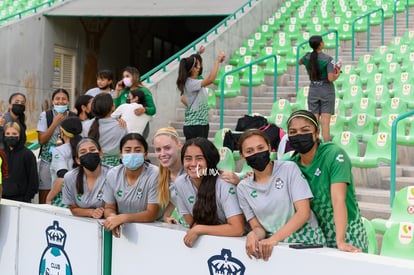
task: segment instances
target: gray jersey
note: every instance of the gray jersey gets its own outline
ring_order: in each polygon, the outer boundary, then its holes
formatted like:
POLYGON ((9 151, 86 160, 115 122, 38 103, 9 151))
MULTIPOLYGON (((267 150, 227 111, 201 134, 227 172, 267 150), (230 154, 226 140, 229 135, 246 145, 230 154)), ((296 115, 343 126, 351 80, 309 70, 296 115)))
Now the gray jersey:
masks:
MULTIPOLYGON (((226 219, 236 215, 242 214, 238 201, 236 193, 236 187, 229 183, 218 177, 216 184, 216 195, 217 213, 220 224, 225 224, 227 223, 226 219)), ((193 215, 193 208, 196 201, 198 190, 192 182, 187 174, 184 174, 177 178, 175 182, 175 187, 177 191, 178 197, 178 203, 177 207, 181 215, 185 215, 188 214, 193 215)))
POLYGON ((195 111, 198 111, 201 104, 207 104, 208 98, 208 94, 207 89, 201 86, 201 84, 202 80, 189 77, 186 81, 184 89, 184 95, 187 101, 188 106, 195 111))
MULTIPOLYGON (((237 193, 241 209, 242 209, 247 221, 255 217, 263 227, 270 235, 276 232, 289 221, 295 213, 294 202, 306 199, 312 199, 313 197, 308 183, 295 163, 290 161, 275 161, 273 168, 272 175, 268 183, 264 184, 260 184, 254 181, 253 176, 245 179, 238 184, 237 193)), ((313 211, 306 225, 297 231, 304 234, 294 234, 290 241, 297 242, 315 242, 324 243, 323 235, 318 227, 317 221, 313 211)))
POLYGON ((71 146, 68 142, 67 144, 63 144, 54 148, 52 154, 52 161, 50 166, 50 170, 52 179, 52 185, 57 178, 57 177, 56 173, 60 170, 66 169, 68 171, 72 170, 73 164, 72 151, 71 146))
POLYGON ((138 179, 133 185, 129 185, 126 179, 124 165, 120 165, 113 167, 107 175, 107 182, 104 193, 104 201, 109 204, 117 204, 118 213, 134 213, 144 211, 147 209, 147 204, 158 204, 158 194, 157 189, 159 172, 157 167, 149 163, 144 163, 144 167, 138 179))
MULTIPOLYGON (((120 141, 124 135, 128 133, 126 128, 121 127, 119 123, 116 119, 109 117, 111 118, 105 118, 99 119, 99 130, 100 134, 99 143, 104 154, 104 156, 116 156, 120 154, 120 141)), ((95 119, 84 121, 83 126, 82 137, 88 137, 88 133, 91 126, 95 119)))
MULTIPOLYGON (((85 95, 89 95, 94 97, 98 94, 103 93, 101 89, 98 87, 94 87, 96 88, 92 88, 88 90, 85 94, 85 95)), ((112 88, 109 93, 113 98, 114 95, 114 91, 112 88)))
POLYGON ((101 170, 100 174, 91 190, 88 189, 86 182, 86 175, 83 176, 83 194, 78 194, 76 187, 76 180, 80 167, 74 169, 66 173, 64 177, 64 180, 62 196, 62 202, 67 205, 76 205, 81 208, 96 208, 104 206, 103 197, 104 187, 106 183, 106 176, 111 167, 105 165, 101 165, 101 170))

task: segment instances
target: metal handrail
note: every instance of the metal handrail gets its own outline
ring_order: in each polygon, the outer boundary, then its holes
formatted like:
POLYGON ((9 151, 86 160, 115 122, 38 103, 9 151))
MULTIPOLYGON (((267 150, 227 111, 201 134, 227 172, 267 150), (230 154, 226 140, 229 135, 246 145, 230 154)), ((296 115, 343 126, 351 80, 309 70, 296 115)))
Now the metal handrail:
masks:
MULTIPOLYGON (((18 17, 18 19, 22 19, 23 15, 28 13, 32 11, 35 13, 38 11, 36 10, 46 5, 49 7, 51 7, 54 3, 59 1, 59 0, 50 0, 50 1, 39 4, 22 11, 16 13, 3 18, 0 18, 0 24, 10 19, 15 19, 13 18, 18 17)), ((64 0, 60 0, 62 2, 66 1, 64 0)))
POLYGON ((277 89, 277 56, 274 54, 260 58, 248 64, 243 65, 227 72, 223 73, 220 82, 220 92, 221 90, 220 99, 220 129, 222 129, 224 122, 223 123, 224 117, 224 82, 226 76, 235 72, 237 72, 249 66, 249 76, 248 99, 248 114, 251 114, 252 108, 252 66, 258 63, 268 59, 273 58, 274 60, 274 80, 273 87, 274 85, 273 101, 276 101, 277 89))
MULTIPOLYGON (((301 46, 306 44, 310 42, 308 41, 304 41, 297 45, 296 54, 296 68, 295 93, 297 93, 298 89, 299 71, 299 59, 300 55, 299 55, 301 46)), ((335 60, 338 60, 338 50, 339 46, 338 31, 333 29, 331 30, 330 30, 320 35, 323 37, 328 35, 333 32, 335 33, 336 46, 335 47, 335 60)))
POLYGON ((370 48, 370 39, 369 41, 370 33, 370 15, 379 11, 381 11, 381 17, 382 21, 381 34, 381 45, 384 45, 384 9, 382 8, 378 8, 356 18, 352 21, 352 61, 354 61, 355 41, 355 23, 359 20, 365 18, 363 17, 367 17, 367 52, 369 52, 370 48))
MULTIPOLYGON (((394 3, 394 8, 393 12, 394 20, 394 36, 398 35, 397 34, 397 29, 396 31, 397 23, 397 16, 396 18, 397 10, 396 12, 397 6, 397 2, 400 2, 400 0, 395 0, 394 3)), ((410 1, 406 0, 406 4, 405 8, 406 12, 406 27, 408 30, 409 18, 409 2, 410 1)))
POLYGON ((204 40, 205 44, 208 42, 207 38, 211 33, 218 34, 218 29, 223 26, 227 27, 227 23, 229 20, 236 19, 239 12, 244 13, 247 6, 251 7, 253 2, 258 0, 250 0, 241 7, 221 21, 211 29, 203 35, 170 57, 160 64, 141 76, 142 81, 146 80, 146 83, 151 83, 151 76, 157 72, 161 70, 166 73, 167 69, 167 65, 171 63, 175 60, 179 62, 181 59, 181 55, 182 55, 192 48, 195 51, 198 43, 204 40))
POLYGON ((408 112, 398 116, 393 122, 391 132, 391 154, 390 175, 390 206, 392 207, 393 202, 395 195, 396 190, 395 184, 396 186, 396 168, 397 146, 397 125, 399 121, 404 119, 410 116, 414 115, 414 110, 412 110, 408 112))

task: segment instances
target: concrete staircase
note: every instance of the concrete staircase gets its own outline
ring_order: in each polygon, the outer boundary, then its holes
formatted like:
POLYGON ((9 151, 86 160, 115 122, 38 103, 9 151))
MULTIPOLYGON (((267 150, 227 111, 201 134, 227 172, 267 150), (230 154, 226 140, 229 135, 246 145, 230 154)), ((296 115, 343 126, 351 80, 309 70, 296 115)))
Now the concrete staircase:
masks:
MULTIPOLYGON (((381 166, 381 167, 370 169, 361 169, 353 168, 357 196, 362 213, 367 219, 380 218, 388 218, 391 212, 389 204, 389 196, 390 166, 381 166)), ((366 52, 366 33, 358 33, 354 55, 355 62, 351 60, 351 41, 341 42, 339 57, 343 64, 356 64, 359 57, 368 53, 373 54, 376 48, 381 45, 380 26, 371 27, 370 52, 366 52)), ((234 129, 237 123, 237 119, 247 113, 248 108, 247 97, 247 88, 243 88, 241 95, 235 98, 225 98, 224 127, 234 129)), ((399 158, 397 170, 397 191, 403 187, 414 183, 414 172, 412 154, 412 148, 401 148, 399 145, 399 158)), ((252 112, 259 113, 266 116, 270 114, 271 109, 273 102, 273 94, 272 79, 266 79, 266 84, 253 88, 252 112)), ((277 98, 283 98, 288 99, 292 102, 295 102, 295 67, 290 67, 287 74, 278 77, 277 98)), ((210 129, 209 138, 212 140, 219 127, 220 116, 219 111, 219 99, 217 99, 217 109, 210 110, 210 129)), ((183 124, 184 112, 184 108, 178 108, 176 114, 176 120, 170 124, 172 127, 176 128, 181 137, 183 135, 182 130, 183 124)), ((385 37, 384 40, 385 45, 388 45, 393 36, 393 18, 386 20, 384 30, 385 37)), ((300 66, 299 81, 299 88, 308 85, 308 77, 303 66, 300 66)), ((399 26, 405 26, 405 17, 397 13, 398 30, 397 35, 402 36, 408 30, 399 26)), ((410 18, 414 18, 414 9, 410 7, 410 18)), ((326 50, 326 52, 334 56, 333 50, 326 50)), ((152 162, 157 162, 155 158, 151 156, 152 162)), ((218 88, 212 85, 211 88, 215 89, 218 88)))

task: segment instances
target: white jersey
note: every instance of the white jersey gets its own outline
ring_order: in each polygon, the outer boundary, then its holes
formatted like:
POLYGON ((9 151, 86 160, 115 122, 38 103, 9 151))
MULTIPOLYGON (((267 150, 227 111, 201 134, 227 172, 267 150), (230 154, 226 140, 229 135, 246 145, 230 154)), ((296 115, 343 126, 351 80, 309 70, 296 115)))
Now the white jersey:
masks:
POLYGON ((149 163, 145 162, 144 167, 138 179, 133 185, 129 185, 126 179, 125 172, 125 168, 122 164, 112 168, 111 170, 107 175, 107 182, 104 193, 104 201, 109 204, 117 204, 118 213, 134 213, 144 211, 146 210, 148 204, 158 204, 158 194, 157 189, 159 172, 157 167, 149 163))
POLYGON ((52 161, 50 167, 51 176, 52 180, 52 184, 54 183, 57 178, 57 171, 66 169, 68 171, 72 170, 73 164, 72 152, 71 145, 68 143, 60 145, 54 148, 52 152, 52 161))
MULTIPOLYGON (((229 183, 218 177, 216 183, 216 197, 217 213, 220 224, 227 224, 227 218, 237 215, 242 214, 238 201, 236 193, 236 186, 229 183)), ((196 201, 198 190, 191 180, 188 174, 184 174, 176 179, 175 183, 175 187, 177 191, 178 197, 178 203, 177 207, 180 214, 184 215, 188 214, 193 215, 193 208, 196 201)))
MULTIPOLYGON (((92 88, 88 90, 85 94, 85 95, 89 95, 94 97, 98 94, 103 93, 103 91, 98 87, 94 87, 96 88, 92 88)), ((113 98, 114 95, 114 91, 112 88, 109 93, 113 98)))
POLYGON ((144 113, 140 115, 136 115, 135 112, 136 109, 143 106, 142 104, 134 103, 127 103, 120 105, 111 115, 111 117, 116 118, 121 118, 126 122, 127 126, 128 133, 132 133, 132 132, 141 134, 142 135, 145 128, 151 117, 145 113, 144 113))
POLYGON ((74 169, 65 174, 62 195, 62 202, 67 205, 76 205, 81 208, 98 208, 104 206, 103 197, 104 187, 106 183, 106 176, 111 167, 105 165, 101 165, 101 170, 100 174, 91 190, 88 189, 86 182, 86 175, 83 176, 83 194, 78 194, 76 187, 76 180, 79 172, 80 166, 74 169))

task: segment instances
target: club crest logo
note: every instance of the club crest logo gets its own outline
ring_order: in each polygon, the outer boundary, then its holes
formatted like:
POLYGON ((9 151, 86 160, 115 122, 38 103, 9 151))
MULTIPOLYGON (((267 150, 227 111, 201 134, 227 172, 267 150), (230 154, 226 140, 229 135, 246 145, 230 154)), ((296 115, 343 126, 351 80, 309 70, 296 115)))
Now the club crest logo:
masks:
POLYGON ((65 244, 67 235, 63 228, 59 227, 58 221, 53 221, 53 225, 46 228, 45 232, 46 234, 47 246, 43 253, 40 261, 39 270, 39 275, 72 275, 72 268, 68 257, 64 249, 65 244))
POLYGON ((229 275, 244 275, 245 271, 245 267, 243 263, 239 260, 237 258, 233 258, 231 250, 227 249, 222 249, 221 255, 217 255, 213 256, 207 261, 210 275, 220 275, 224 274, 229 275))

